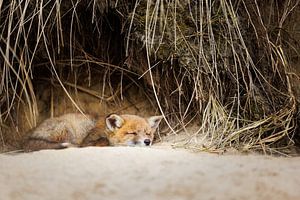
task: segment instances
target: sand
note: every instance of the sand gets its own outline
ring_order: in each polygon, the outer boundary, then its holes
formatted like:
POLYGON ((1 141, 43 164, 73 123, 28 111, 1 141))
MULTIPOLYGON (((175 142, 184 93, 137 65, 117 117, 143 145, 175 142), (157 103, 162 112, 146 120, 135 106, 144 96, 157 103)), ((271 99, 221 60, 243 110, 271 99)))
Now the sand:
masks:
POLYGON ((87 148, 73 148, 62 150, 45 150, 37 152, 12 155, 0 154, 0 199, 6 200, 43 199, 113 199, 190 199, 212 199, 268 199, 277 200, 300 199, 300 157, 290 158, 261 156, 255 155, 219 155, 204 153, 194 153, 182 150, 155 147, 149 148, 127 147, 89 147, 87 148))

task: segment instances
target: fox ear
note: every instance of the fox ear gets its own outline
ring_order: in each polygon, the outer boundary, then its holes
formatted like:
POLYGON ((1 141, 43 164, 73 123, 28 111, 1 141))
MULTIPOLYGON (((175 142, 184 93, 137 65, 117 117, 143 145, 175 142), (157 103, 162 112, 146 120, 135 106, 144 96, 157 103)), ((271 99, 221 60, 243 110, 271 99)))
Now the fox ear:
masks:
POLYGON ((151 116, 153 117, 149 117, 147 120, 152 129, 156 129, 159 125, 163 117, 164 116, 151 116))
POLYGON ((112 114, 106 117, 106 126, 110 131, 114 131, 115 129, 119 128, 123 125, 124 121, 124 120, 121 116, 114 114, 112 114))

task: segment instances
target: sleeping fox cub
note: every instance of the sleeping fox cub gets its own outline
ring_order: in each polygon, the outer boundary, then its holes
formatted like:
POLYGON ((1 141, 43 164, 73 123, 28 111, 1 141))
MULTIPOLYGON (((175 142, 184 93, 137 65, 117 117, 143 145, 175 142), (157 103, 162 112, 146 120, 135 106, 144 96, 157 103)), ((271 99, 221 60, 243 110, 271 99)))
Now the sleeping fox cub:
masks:
POLYGON ((32 130, 25 140, 23 147, 25 151, 34 151, 44 149, 58 149, 70 147, 101 146, 116 146, 120 145, 131 146, 151 146, 154 137, 154 133, 158 126, 162 118, 161 116, 154 116, 146 119, 136 115, 123 115, 111 114, 104 119, 90 115, 84 115, 76 113, 72 113, 48 119, 32 130))

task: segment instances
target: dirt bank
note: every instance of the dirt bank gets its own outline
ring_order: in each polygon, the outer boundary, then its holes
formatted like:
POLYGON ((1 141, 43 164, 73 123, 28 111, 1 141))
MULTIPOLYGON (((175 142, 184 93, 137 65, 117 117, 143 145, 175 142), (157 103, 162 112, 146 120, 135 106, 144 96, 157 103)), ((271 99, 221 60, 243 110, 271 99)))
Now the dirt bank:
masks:
POLYGON ((279 158, 250 155, 246 156, 228 155, 222 156, 203 153, 193 153, 181 150, 176 150, 156 147, 152 148, 114 147, 100 148, 91 147, 79 149, 74 148, 63 150, 48 150, 26 154, 8 155, 0 155, 0 189, 1 199, 113 199, 244 199, 300 199, 300 158, 279 158))

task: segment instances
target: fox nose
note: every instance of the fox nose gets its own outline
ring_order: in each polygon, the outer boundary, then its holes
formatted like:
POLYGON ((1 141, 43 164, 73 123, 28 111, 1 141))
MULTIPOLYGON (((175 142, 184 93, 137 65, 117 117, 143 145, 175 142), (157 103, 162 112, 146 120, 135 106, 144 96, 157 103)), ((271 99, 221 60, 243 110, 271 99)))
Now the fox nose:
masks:
POLYGON ((150 139, 145 139, 144 142, 146 146, 149 146, 151 142, 150 139))

